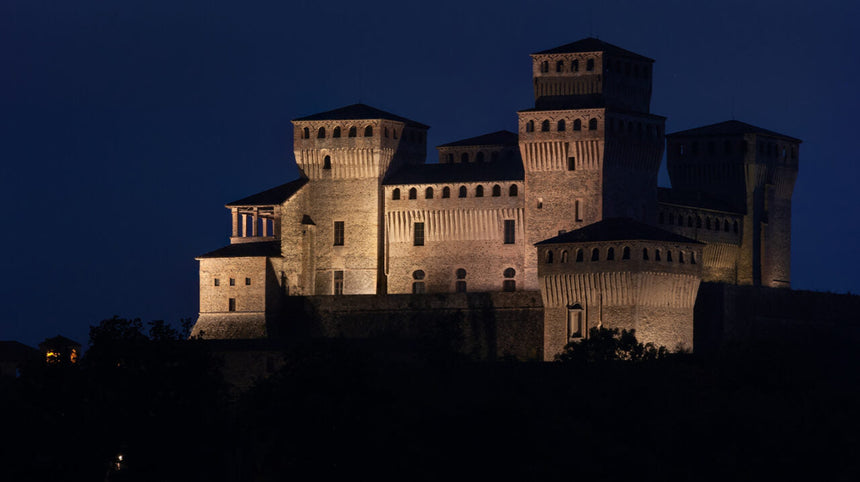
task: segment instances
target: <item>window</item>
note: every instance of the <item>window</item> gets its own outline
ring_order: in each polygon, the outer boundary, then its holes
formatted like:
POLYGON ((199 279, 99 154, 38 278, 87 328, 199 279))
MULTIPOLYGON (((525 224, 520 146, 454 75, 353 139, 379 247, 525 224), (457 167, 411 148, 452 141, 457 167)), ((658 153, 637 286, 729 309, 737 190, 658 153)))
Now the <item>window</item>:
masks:
POLYGON ((395 188, 392 193, 392 200, 400 200, 401 193, 399 188, 395 188))
POLYGON ((546 73, 549 72, 549 66, 548 61, 543 61, 541 65, 541 71, 542 73, 546 73))
POLYGON ((576 254, 575 261, 578 262, 583 262, 584 258, 583 250, 581 249, 577 249, 576 254))
POLYGON ((467 274, 465 269, 461 268, 456 270, 456 278, 455 291, 458 293, 464 293, 467 291, 467 287, 465 279, 467 274))
POLYGON ((504 270, 503 274, 505 278, 503 282, 503 291, 508 292, 512 292, 516 291, 516 283, 515 279, 516 271, 512 268, 508 268, 504 270))
POLYGON ((534 132, 534 121, 531 120, 526 123, 526 132, 534 132))
POLYGON ((518 195, 518 189, 517 185, 514 184, 509 187, 509 196, 512 197, 517 197, 518 195))
POLYGON ((340 138, 341 136, 341 128, 339 127, 335 127, 333 131, 332 137, 335 138, 340 138))
POLYGON ((543 205, 543 200, 542 198, 538 198, 536 207, 538 208, 536 209, 542 209, 543 205))
POLYGON ((334 221, 334 241, 333 246, 344 246, 344 221, 334 221))
POLYGON ((546 264, 552 264, 554 260, 554 255, 552 250, 547 250, 545 256, 545 260, 546 264))
POLYGON ((414 229, 413 246, 424 246, 424 222, 414 222, 414 229))
POLYGON ((563 72, 564 62, 561 60, 560 60, 556 62, 556 72, 559 72, 557 73, 563 72))
POLYGON ((562 119, 557 122, 557 130, 560 132, 562 132, 566 130, 566 125, 565 120, 562 119))
POLYGON ((739 231, 739 226, 738 221, 735 220, 733 224, 733 231, 734 233, 738 233, 739 231))
POLYGON ((725 232, 729 232, 730 230, 730 225, 728 220, 724 220, 724 230, 725 232))
POLYGON ((245 285, 247 286, 251 285, 251 278, 247 277, 245 279, 245 285))
POLYGON ((342 295, 344 286, 344 272, 341 270, 337 270, 333 272, 333 295, 342 295))
POLYGON ((237 311, 236 310, 236 299, 234 298, 229 298, 228 301, 228 311, 233 312, 237 311))
POLYGON ((623 248, 622 255, 622 260, 629 260, 630 258, 630 248, 626 246, 623 248))
POLYGON ((541 131, 544 132, 548 132, 550 129, 550 121, 548 120, 543 120, 541 126, 541 131))
POLYGON ((218 287, 219 285, 220 287, 220 280, 218 278, 214 278, 214 286, 218 287))
POLYGON ((599 261, 599 249, 597 248, 593 248, 592 251, 591 261, 599 261))
POLYGON ((582 125, 582 123, 580 119, 575 119, 573 125, 573 130, 576 131, 581 131, 582 125))
POLYGON ((398 139, 397 131, 396 129, 392 129, 392 134, 394 139, 398 139))
POLYGON ((693 227, 693 221, 692 216, 689 216, 688 214, 687 221, 687 226, 689 227, 693 227))
POLYGON ((586 70, 589 71, 593 71, 594 69, 594 59, 590 58, 586 60, 586 70))
POLYGON ((504 220, 504 244, 515 244, 515 220, 504 220))
POLYGON ((492 189, 492 196, 495 197, 500 197, 501 195, 501 187, 498 185, 494 185, 492 189))
POLYGON ((659 212, 658 217, 658 223, 661 224, 665 224, 665 216, 664 212, 659 212))
POLYGON ((447 186, 445 186, 442 191, 442 198, 450 198, 451 191, 449 187, 447 186))
POLYGON ((484 162, 485 158, 484 152, 480 151, 482 152, 478 152, 476 155, 475 161, 480 163, 483 162, 484 162))
POLYGON ((690 255, 690 264, 696 264, 695 253, 696 252, 691 252, 690 255))
POLYGON ((427 187, 425 191, 425 199, 433 199, 434 197, 434 191, 432 187, 427 187))
POLYGON ((384 137, 387 138, 389 137, 389 131, 387 126, 385 127, 384 128, 384 137))
POLYGON ((574 171, 575 169, 575 157, 569 157, 567 161, 567 170, 570 171, 574 171))
POLYGON ((454 163, 454 155, 450 153, 446 155, 447 159, 447 162, 450 163, 454 163))
POLYGON ((475 197, 483 197, 483 186, 480 185, 475 188, 475 197))
POLYGON ((583 316, 584 312, 580 304, 577 304, 568 306, 567 318, 568 330, 568 335, 569 339, 578 339, 583 337, 583 316))
POLYGON ((467 197, 467 189, 465 186, 461 186, 459 189, 459 193, 458 197, 460 198, 464 198, 467 197))
POLYGON ((332 169, 331 168, 331 157, 327 155, 327 156, 324 157, 323 169, 328 170, 332 169))
POLYGON ((607 251, 606 261, 607 260, 614 260, 615 256, 614 248, 613 247, 609 247, 607 251))
POLYGON ((364 137, 372 137, 373 135, 373 127, 371 126, 366 126, 365 130, 364 131, 364 137))
POLYGON ((642 257, 643 260, 647 261, 649 260, 649 256, 647 248, 643 248, 643 252, 642 257))
POLYGON ((413 294, 422 294, 426 292, 424 278, 425 280, 425 274, 423 270, 415 270, 412 275, 413 279, 412 290, 413 294))
POLYGON ((666 255, 666 261, 669 262, 673 262, 671 250, 667 250, 666 255))
POLYGON ((468 163, 469 161, 469 157, 468 153, 462 153, 461 156, 461 162, 464 163, 468 163))
POLYGON ((309 129, 308 127, 304 127, 302 133, 302 138, 306 139, 310 138, 309 129))
POLYGON ((578 223, 583 221, 582 210, 582 203, 580 200, 576 200, 575 203, 575 219, 578 223))
POLYGON ((235 286, 235 279, 233 278, 229 278, 229 286, 235 286))
POLYGON ((697 228, 701 228, 702 226, 702 218, 699 216, 697 216, 696 219, 696 226, 697 228))
POLYGON ((589 130, 591 130, 592 131, 597 130, 597 119, 595 118, 591 118, 589 121, 589 130))
POLYGON ((353 127, 350 127, 348 133, 348 137, 356 137, 357 135, 357 129, 355 126, 351 126, 353 127))
POLYGON ((657 261, 661 261, 661 253, 659 249, 656 249, 654 253, 654 260, 657 261))
POLYGON ((572 63, 571 67, 571 71, 576 72, 578 72, 579 68, 579 61, 577 60, 573 60, 572 63))
POLYGON ((318 138, 325 138, 326 136, 326 132, 324 127, 320 127, 318 130, 318 138))
POLYGON ((679 263, 685 263, 684 256, 684 255, 683 251, 679 251, 678 255, 679 261, 679 263))
POLYGON ((410 188, 409 192, 408 193, 408 198, 412 200, 417 199, 417 189, 415 188, 410 188))
POLYGON ((567 250, 562 250, 560 258, 560 263, 566 263, 568 262, 569 254, 567 250))

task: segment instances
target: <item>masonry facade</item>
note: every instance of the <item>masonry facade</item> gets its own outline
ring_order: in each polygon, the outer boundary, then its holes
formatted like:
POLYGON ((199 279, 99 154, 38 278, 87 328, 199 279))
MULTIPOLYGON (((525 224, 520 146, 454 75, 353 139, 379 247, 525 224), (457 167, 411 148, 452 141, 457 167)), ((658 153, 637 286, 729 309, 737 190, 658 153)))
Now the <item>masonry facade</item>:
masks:
POLYGON ((233 219, 230 245, 200 256, 200 315, 194 332, 220 338, 256 338, 269 336, 274 324, 290 323, 285 300, 294 296, 405 295, 446 297, 454 307, 464 293, 535 292, 544 308, 542 356, 548 359, 569 341, 587 335, 587 327, 601 325, 636 328, 640 338, 667 346, 692 348, 692 307, 700 280, 783 287, 790 286, 790 199, 797 168, 798 140, 735 121, 664 135, 665 118, 649 112, 653 60, 593 38, 532 54, 535 106, 518 112, 518 132, 498 131, 438 146, 438 163, 426 163, 426 125, 360 103, 294 120, 294 152, 301 178, 228 204, 233 219), (657 175, 667 137, 669 170, 674 189, 657 189, 657 175))

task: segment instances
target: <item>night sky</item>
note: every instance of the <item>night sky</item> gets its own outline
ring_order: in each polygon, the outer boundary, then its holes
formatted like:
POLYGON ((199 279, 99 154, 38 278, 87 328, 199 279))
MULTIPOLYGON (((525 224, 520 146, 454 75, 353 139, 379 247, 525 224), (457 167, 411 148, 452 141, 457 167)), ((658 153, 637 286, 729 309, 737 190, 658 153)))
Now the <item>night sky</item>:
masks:
MULTIPOLYGON (((428 159, 436 162, 435 145, 502 129, 516 131, 516 111, 533 106, 530 53, 592 36, 655 59, 651 111, 668 117, 666 129, 669 133, 733 118, 801 139, 800 172, 793 199, 792 283, 794 288, 860 293, 858 123, 860 63, 860 2, 722 1, 705 6, 689 1, 514 2, 298 1, 293 2, 1 0, 0 5, 0 199, 3 207, 2 270, 0 285, 0 339, 34 344, 59 332, 86 345, 88 326, 113 315, 172 321, 197 315, 198 266, 193 257, 227 244, 231 222, 223 204, 296 178, 290 119, 360 102, 430 125, 428 159)), ((669 186, 664 163, 660 185, 669 186)))

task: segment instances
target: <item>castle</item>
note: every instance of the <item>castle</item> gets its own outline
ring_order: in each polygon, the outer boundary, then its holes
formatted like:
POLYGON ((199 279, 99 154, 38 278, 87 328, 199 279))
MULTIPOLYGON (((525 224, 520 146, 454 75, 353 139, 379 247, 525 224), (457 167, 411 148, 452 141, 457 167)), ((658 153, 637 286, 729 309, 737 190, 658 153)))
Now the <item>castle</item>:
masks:
POLYGON ((426 125, 360 103, 293 120, 295 156, 301 178, 227 204, 232 214, 230 245, 200 256, 200 314, 193 333, 209 338, 267 338, 276 326, 290 325, 292 299, 325 299, 326 306, 369 304, 352 295, 375 295, 371 304, 385 303, 391 313, 418 303, 441 313, 470 309, 470 293, 492 293, 493 310, 528 309, 537 326, 530 341, 538 358, 550 359, 568 342, 585 336, 593 325, 636 329, 640 340, 670 347, 693 348, 693 312, 700 281, 790 288, 790 235, 791 197, 798 167, 799 140, 735 120, 665 135, 665 117, 650 113, 653 60, 591 37, 532 55, 535 106, 518 112, 518 133, 499 131, 438 146, 438 163, 426 163, 426 125), (672 189, 658 188, 656 179, 665 148, 672 189))

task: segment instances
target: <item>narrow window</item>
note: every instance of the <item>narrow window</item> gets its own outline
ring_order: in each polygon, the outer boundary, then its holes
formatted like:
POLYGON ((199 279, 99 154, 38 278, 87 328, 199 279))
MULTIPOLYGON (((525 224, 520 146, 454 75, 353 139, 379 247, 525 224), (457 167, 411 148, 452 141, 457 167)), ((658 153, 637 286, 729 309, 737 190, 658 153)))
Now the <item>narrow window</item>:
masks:
POLYGON ((661 253, 659 249, 656 249, 654 253, 654 257, 655 261, 661 261, 661 253))
POLYGON ((387 126, 385 127, 384 128, 384 137, 387 138, 389 137, 389 131, 387 126))
POLYGON ((589 130, 593 131, 596 130, 597 130, 597 119, 595 118, 591 118, 589 121, 589 130))
POLYGON ((446 186, 445 186, 442 191, 442 198, 450 198, 451 190, 450 192, 450 187, 446 186))
POLYGON ((326 132, 324 127, 320 127, 318 130, 318 138, 325 138, 326 136, 326 132))
POLYGON ((516 184, 514 184, 509 187, 509 196, 512 197, 517 197, 518 195, 518 188, 516 184))
POLYGON ((447 155, 447 159, 448 163, 454 163, 454 155, 450 153, 448 154, 447 155))
POLYGON ((734 233, 738 233, 739 231, 739 225, 737 220, 735 220, 733 224, 733 231, 734 233))
POLYGON ((236 310, 236 299, 234 298, 229 298, 228 301, 228 311, 233 312, 237 311, 236 310))
POLYGON ((401 193, 399 188, 395 188, 392 193, 392 200, 400 200, 401 193))
POLYGON ((724 230, 725 232, 729 232, 730 230, 730 225, 728 220, 725 220, 724 223, 724 230))
POLYGON ((650 260, 649 259, 648 251, 647 248, 643 248, 642 259, 646 261, 650 260))
POLYGON ((247 277, 245 279, 245 285, 247 286, 251 285, 251 278, 247 277))
POLYGON ((455 292, 460 293, 465 293, 467 290, 467 285, 465 280, 466 278, 466 270, 462 268, 456 269, 456 275, 455 292))
POLYGON ((483 197, 483 186, 480 185, 476 187, 475 192, 475 197, 483 197))
POLYGON ((500 197, 501 195, 501 187, 498 185, 494 185, 492 189, 492 196, 495 197, 500 197))
POLYGON ((534 121, 531 120, 526 123, 526 132, 534 132, 534 121))
POLYGON ((543 200, 542 198, 538 198, 536 207, 538 208, 536 209, 542 209, 543 205, 543 200))
POLYGON ((341 136, 341 129, 339 126, 334 128, 332 136, 334 138, 340 138, 341 136))
POLYGON ((550 129, 550 121, 548 120, 544 120, 541 125, 541 131, 544 132, 548 132, 550 129))
POLYGON ((303 132, 302 138, 306 139, 310 138, 309 129, 308 127, 304 127, 302 132, 303 132))
POLYGON ((696 226, 697 228, 701 228, 702 226, 702 218, 699 216, 697 216, 696 219, 696 226))
POLYGON ((344 221, 334 221, 334 241, 333 246, 344 246, 344 221))
POLYGON ((567 316, 568 326, 568 335, 569 339, 578 339, 583 337, 583 310, 581 305, 577 304, 572 306, 568 306, 567 316))
POLYGON ((551 250, 547 250, 545 257, 545 260, 546 264, 552 264, 554 260, 553 257, 553 251, 551 250))
POLYGON ((417 199, 417 189, 415 188, 410 188, 409 192, 408 193, 408 198, 411 200, 417 199))
POLYGON ((575 162, 575 157, 568 157, 567 168, 568 171, 574 171, 576 163, 575 162))
POLYGON ((365 130, 364 131, 364 137, 372 137, 373 135, 373 127, 371 126, 366 126, 365 130))
POLYGON ((324 157, 324 162, 323 169, 326 170, 330 170, 331 168, 331 157, 327 155, 327 156, 324 157))
POLYGON ((687 226, 689 227, 693 227, 693 221, 692 216, 688 216, 687 219, 687 226))
POLYGON ((337 270, 333 272, 333 295, 342 295, 344 286, 344 272, 341 270, 337 270))
POLYGON ((593 71, 594 69, 594 59, 590 58, 586 60, 586 70, 589 71, 593 71))
POLYGON ((706 219, 706 229, 711 230, 711 219, 712 218, 708 217, 706 219))
POLYGON ((512 292, 516 291, 516 283, 515 279, 516 271, 512 268, 508 268, 504 270, 503 274, 505 278, 503 282, 503 291, 508 292, 512 292))
POLYGON ((214 278, 214 286, 218 287, 219 285, 220 287, 220 280, 218 278, 214 278))
POLYGON ((461 186, 459 189, 458 197, 461 198, 466 198, 467 196, 467 189, 465 186, 461 186))
POLYGON ((424 246, 424 222, 414 222, 414 231, 413 246, 424 246))
POLYGON ((480 162, 478 163, 484 162, 485 158, 484 152, 478 152, 476 155, 476 162, 480 162))
POLYGON ((622 255, 622 260, 629 260, 630 258, 630 247, 626 246, 623 248, 622 255))
POLYGON ((573 125, 573 130, 576 131, 581 131, 582 127, 582 123, 580 119, 575 119, 573 125))
POLYGON ((425 199, 433 199, 434 197, 434 191, 432 187, 427 187, 425 191, 425 199))
POLYGON ((565 120, 561 119, 563 120, 559 120, 557 124, 557 131, 562 132, 564 132, 566 129, 566 125, 565 120))
POLYGON ((235 286, 235 279, 233 278, 229 278, 229 286, 235 286))
POLYGON ((564 64, 565 63, 561 60, 560 60, 556 62, 556 72, 560 73, 563 72, 564 64))
POLYGON ((671 250, 667 250, 666 256, 666 260, 667 262, 671 262, 673 261, 672 257, 672 253, 671 250))
POLYGON ((392 129, 393 140, 394 139, 398 139, 397 129, 392 129))
POLYGON ((504 244, 515 244, 515 220, 504 220, 504 244))
POLYGON ((544 73, 548 73, 549 71, 549 66, 548 61, 543 61, 541 65, 541 72, 544 73))
POLYGON ((468 163, 469 161, 469 157, 468 153, 462 153, 461 156, 461 162, 464 163, 468 163))
POLYGON ((599 261, 599 249, 597 248, 593 248, 592 250, 591 261, 599 261))
POLYGON ((569 254, 567 250, 563 250, 561 253, 560 259, 560 263, 566 263, 568 262, 569 254))
POLYGON ((357 135, 357 129, 355 126, 351 126, 349 129, 348 133, 348 137, 356 137, 357 135))
POLYGON ((696 264, 695 253, 696 252, 691 252, 690 255, 690 264, 696 264))
POLYGON ((577 60, 573 60, 572 63, 571 70, 574 72, 578 72, 579 68, 579 61, 577 60))
POLYGON ((425 284, 423 280, 425 279, 425 274, 423 270, 417 270, 413 272, 413 279, 412 292, 415 294, 422 294, 426 292, 425 288, 425 284))
POLYGON ((580 200, 576 200, 575 203, 575 219, 578 223, 583 221, 582 212, 582 203, 580 200))
POLYGON ((684 255, 683 251, 679 251, 678 255, 679 261, 679 263, 685 263, 684 256, 684 255))
POLYGON ((575 261, 578 262, 582 262, 584 261, 584 257, 583 250, 581 249, 577 249, 576 254, 575 261))

